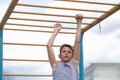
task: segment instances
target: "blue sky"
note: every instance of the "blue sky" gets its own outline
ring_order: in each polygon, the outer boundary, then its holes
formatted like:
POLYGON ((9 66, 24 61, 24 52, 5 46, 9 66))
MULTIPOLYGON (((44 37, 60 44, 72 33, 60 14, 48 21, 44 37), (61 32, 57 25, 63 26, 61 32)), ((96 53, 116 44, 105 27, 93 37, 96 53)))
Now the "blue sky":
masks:
MULTIPOLYGON (((118 11, 112 15, 108 18, 104 20, 100 23, 102 32, 100 33, 98 24, 86 32, 85 31, 84 38, 84 63, 85 67, 89 66, 92 63, 119 63, 120 61, 120 19, 120 11, 118 11)), ((46 47, 31 47, 23 46, 25 47, 19 46, 14 46, 6 45, 8 46, 4 46, 4 53, 3 58, 11 58, 30 59, 41 59, 39 60, 48 59, 47 54, 46 47)), ((18 62, 20 63, 14 62, 5 62, 4 65, 4 70, 7 70, 8 73, 17 73, 24 74, 22 73, 41 74, 51 74, 51 69, 49 63, 44 63, 22 62, 18 62), (47 66, 47 70, 46 68, 45 66, 47 66), (7 67, 8 65, 9 67, 9 68, 7 67), (23 70, 22 72, 20 71, 23 70), (33 68, 34 66, 34 70, 33 68)), ((31 33, 11 31, 4 31, 4 42, 17 42, 34 43, 38 43, 40 44, 47 43, 48 40, 51 35, 51 33, 48 34, 44 33, 38 34, 40 33, 31 33)), ((27 3, 35 3, 47 5, 62 6, 66 6, 77 7, 79 7, 74 5, 76 4, 66 4, 62 2, 55 2, 52 0, 35 0, 32 2, 29 0, 23 0, 27 3)), ((74 42, 74 35, 65 35, 59 34, 56 39, 54 44, 60 44, 68 43, 73 44, 74 42)), ((0 4, 0 13, 2 16, 0 16, 0 20, 1 20, 9 4, 9 2, 12 0, 2 0, 0 4)), ((55 10, 45 10, 46 13, 56 13, 56 14, 61 13, 55 10)), ((15 77, 16 80, 22 80, 20 79, 24 80, 29 79, 28 77, 15 77)), ((63 14, 76 14, 73 12, 74 13, 67 11, 69 12, 61 12, 62 15, 63 14)), ((56 56, 57 57, 59 49, 60 48, 55 48, 56 56)), ((45 80, 42 78, 43 79, 36 77, 38 78, 31 78, 31 80, 34 79, 45 80)), ((7 27, 11 27, 15 28, 15 26, 4 26, 7 27)), ((34 23, 37 24, 45 24, 47 23, 34 23)), ((39 16, 42 17, 44 19, 46 19, 46 17, 39 16)), ((47 19, 51 19, 51 17, 47 17, 47 19)), ((111 2, 115 0, 110 0, 111 2)), ((52 24, 47 24, 49 25, 54 25, 52 24)), ((89 15, 93 15, 91 14, 86 14, 89 15)), ((18 16, 16 15, 11 15, 14 16, 18 16)), ((116 0, 116 2, 120 2, 118 1, 116 0)), ((90 6, 85 6, 87 7, 89 7, 90 6)), ((84 6, 80 6, 83 7, 85 7, 84 6)), ((34 17, 35 16, 31 17, 34 18, 34 17)), ((65 19, 63 18, 62 18, 63 20, 65 19)), ((58 58, 57 58, 58 60, 60 59, 58 58)), ((100 0, 103 1, 105 0, 100 0)), ((29 28, 32 29, 34 28, 29 28)), ((52 28, 51 30, 53 30, 52 28)))

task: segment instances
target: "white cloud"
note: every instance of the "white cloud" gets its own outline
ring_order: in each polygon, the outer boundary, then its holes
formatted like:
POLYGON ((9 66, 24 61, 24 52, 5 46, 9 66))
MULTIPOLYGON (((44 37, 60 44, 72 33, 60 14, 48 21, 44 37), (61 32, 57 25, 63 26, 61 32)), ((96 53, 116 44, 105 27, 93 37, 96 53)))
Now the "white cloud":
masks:
POLYGON ((8 5, 10 2, 10 0, 6 1, 1 1, 0 8, 0 21, 1 21, 9 5, 8 5))
POLYGON ((115 63, 120 61, 119 56, 120 56, 119 52, 120 54, 120 39, 118 38, 116 38, 116 34, 118 35, 119 32, 116 31, 111 33, 111 34, 104 35, 98 34, 100 35, 92 33, 88 31, 88 32, 85 33, 84 38, 84 51, 85 65, 87 65, 94 62, 102 63, 107 62, 105 63, 110 62, 108 63, 112 62, 110 63, 114 62, 115 63))

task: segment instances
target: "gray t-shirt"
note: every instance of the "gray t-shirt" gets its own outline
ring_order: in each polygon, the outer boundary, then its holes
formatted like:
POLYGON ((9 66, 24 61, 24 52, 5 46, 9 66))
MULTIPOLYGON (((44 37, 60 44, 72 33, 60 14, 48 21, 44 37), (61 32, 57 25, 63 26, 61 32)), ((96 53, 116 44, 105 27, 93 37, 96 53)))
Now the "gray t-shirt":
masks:
POLYGON ((78 72, 74 65, 73 61, 71 60, 67 63, 58 62, 56 66, 55 71, 53 71, 53 80, 78 80, 78 72))

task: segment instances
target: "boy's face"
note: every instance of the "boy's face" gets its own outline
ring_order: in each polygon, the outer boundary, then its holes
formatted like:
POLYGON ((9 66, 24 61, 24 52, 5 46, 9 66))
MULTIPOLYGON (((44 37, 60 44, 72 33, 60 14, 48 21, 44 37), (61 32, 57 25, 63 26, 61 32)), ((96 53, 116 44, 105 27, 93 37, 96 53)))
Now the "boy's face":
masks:
POLYGON ((66 47, 63 47, 59 56, 59 57, 63 63, 65 63, 69 61, 73 58, 73 54, 71 49, 70 48, 65 46, 66 47))

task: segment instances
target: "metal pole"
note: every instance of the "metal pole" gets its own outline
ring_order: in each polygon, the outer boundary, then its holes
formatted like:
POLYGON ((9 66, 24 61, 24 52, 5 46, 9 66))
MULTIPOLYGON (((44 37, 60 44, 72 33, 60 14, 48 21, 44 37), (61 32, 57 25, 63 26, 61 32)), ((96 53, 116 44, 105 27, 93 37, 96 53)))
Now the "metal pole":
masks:
POLYGON ((84 65, 83 52, 83 32, 80 37, 81 37, 80 40, 80 55, 79 68, 79 80, 84 80, 84 65))
POLYGON ((2 80, 2 74, 3 70, 2 72, 3 68, 3 30, 0 30, 0 80, 2 80))

